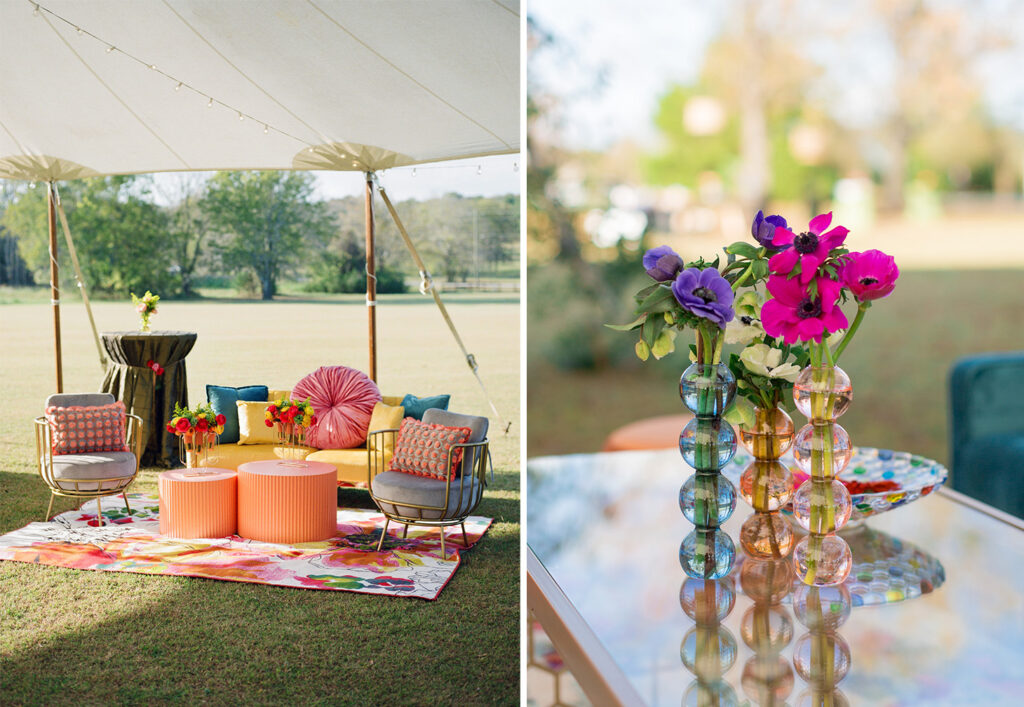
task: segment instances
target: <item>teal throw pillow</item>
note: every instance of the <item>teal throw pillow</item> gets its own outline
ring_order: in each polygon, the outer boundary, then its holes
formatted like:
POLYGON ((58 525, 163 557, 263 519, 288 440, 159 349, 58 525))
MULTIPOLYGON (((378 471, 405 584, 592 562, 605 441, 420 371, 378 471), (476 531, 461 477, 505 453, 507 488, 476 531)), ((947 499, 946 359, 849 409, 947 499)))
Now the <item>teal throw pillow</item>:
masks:
POLYGON ((224 430, 220 436, 219 444, 239 443, 239 425, 237 401, 268 401, 268 386, 246 386, 237 388, 224 386, 206 385, 207 398, 215 413, 224 415, 225 419, 224 430))
POLYGON ((443 410, 447 410, 451 395, 438 395, 429 397, 419 398, 407 393, 400 404, 404 407, 404 413, 406 417, 411 417, 417 420, 422 420, 424 412, 428 409, 435 408, 443 410))

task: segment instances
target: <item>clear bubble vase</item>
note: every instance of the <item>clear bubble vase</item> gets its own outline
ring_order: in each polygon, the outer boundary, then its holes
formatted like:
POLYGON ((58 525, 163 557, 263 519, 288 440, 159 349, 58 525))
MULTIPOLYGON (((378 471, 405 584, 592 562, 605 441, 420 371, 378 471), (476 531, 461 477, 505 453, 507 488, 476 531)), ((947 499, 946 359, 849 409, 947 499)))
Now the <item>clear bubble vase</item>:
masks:
POLYGON ((736 450, 736 435, 731 426, 721 417, 735 395, 737 382, 725 364, 694 363, 682 374, 679 385, 680 399, 695 416, 681 431, 679 442, 680 455, 696 472, 682 485, 679 496, 680 508, 686 518, 696 526, 679 547, 680 564, 688 576, 699 579, 716 579, 729 574, 735 560, 735 548, 731 539, 718 529, 731 515, 735 507, 736 493, 730 481, 721 475, 721 468, 730 461, 736 450))
POLYGON ((793 395, 797 408, 810 419, 795 435, 794 456, 799 466, 810 475, 793 496, 795 519, 811 533, 799 541, 793 551, 793 563, 799 579, 806 585, 825 586, 839 584, 846 580, 852 567, 852 556, 847 542, 834 534, 848 521, 852 509, 849 494, 834 478, 849 462, 852 451, 849 435, 835 420, 848 409, 853 396, 852 386, 846 373, 834 365, 811 365, 802 370, 794 384, 793 395))

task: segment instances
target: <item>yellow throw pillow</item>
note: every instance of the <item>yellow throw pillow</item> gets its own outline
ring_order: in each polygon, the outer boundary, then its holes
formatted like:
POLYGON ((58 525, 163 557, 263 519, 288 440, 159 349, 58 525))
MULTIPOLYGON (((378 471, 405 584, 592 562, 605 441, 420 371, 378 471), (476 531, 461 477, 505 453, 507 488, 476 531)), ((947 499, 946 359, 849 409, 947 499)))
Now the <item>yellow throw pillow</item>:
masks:
POLYGON ((277 443, 276 428, 265 426, 265 413, 270 402, 264 401, 237 401, 239 424, 239 445, 254 444, 273 444, 277 443))
MULTIPOLYGON (((400 405, 389 405, 383 402, 379 402, 374 405, 368 427, 368 434, 377 430, 398 429, 404 416, 404 407, 400 405)), ((390 435, 384 435, 384 450, 394 451, 394 437, 390 435)), ((376 438, 368 438, 368 446, 371 451, 376 451, 376 438)))
POLYGON ((403 396, 382 396, 382 401, 385 405, 392 406, 400 406, 404 398, 404 394, 403 396))

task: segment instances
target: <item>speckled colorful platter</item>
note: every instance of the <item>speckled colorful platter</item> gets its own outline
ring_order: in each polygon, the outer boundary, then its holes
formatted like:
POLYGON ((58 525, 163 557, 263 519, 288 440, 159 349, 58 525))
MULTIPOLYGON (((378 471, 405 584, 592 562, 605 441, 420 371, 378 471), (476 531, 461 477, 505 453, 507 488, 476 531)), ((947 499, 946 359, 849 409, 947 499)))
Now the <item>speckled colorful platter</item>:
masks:
MULTIPOLYGON (((898 485, 898 489, 881 492, 852 494, 853 509, 850 520, 859 520, 900 507, 929 494, 944 483, 948 475, 948 470, 937 462, 911 453, 864 447, 855 447, 853 455, 846 469, 838 475, 841 480, 866 483, 878 481, 892 481, 898 485)), ((722 469, 722 473, 735 484, 754 457, 743 449, 722 469)), ((790 451, 780 460, 793 470, 798 469, 790 451)))

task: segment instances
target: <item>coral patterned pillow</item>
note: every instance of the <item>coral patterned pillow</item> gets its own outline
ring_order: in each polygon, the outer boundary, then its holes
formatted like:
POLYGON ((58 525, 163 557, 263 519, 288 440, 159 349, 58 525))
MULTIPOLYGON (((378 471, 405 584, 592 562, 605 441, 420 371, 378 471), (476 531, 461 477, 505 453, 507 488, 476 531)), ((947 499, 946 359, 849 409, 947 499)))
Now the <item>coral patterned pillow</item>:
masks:
POLYGON ((126 410, 123 402, 118 401, 110 404, 98 406, 77 406, 65 407, 51 406, 46 409, 46 417, 52 432, 52 453, 56 455, 116 451, 128 451, 125 442, 126 410))
MULTIPOLYGON (((410 417, 404 419, 398 432, 390 470, 444 480, 448 478, 447 460, 449 451, 453 445, 463 443, 470 437, 471 429, 467 427, 450 427, 442 425, 425 423, 410 417)), ((464 449, 459 448, 452 452, 452 470, 458 469, 464 449)))

